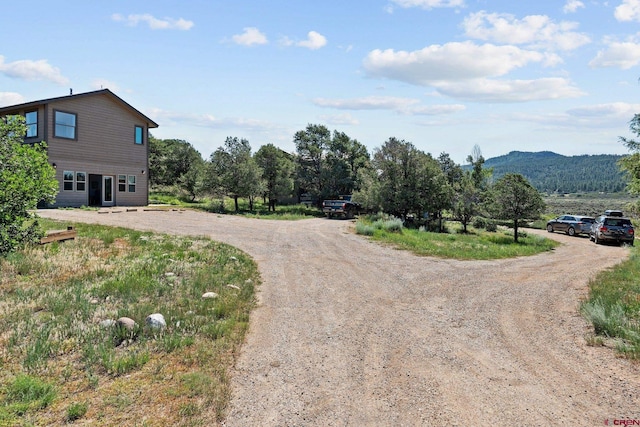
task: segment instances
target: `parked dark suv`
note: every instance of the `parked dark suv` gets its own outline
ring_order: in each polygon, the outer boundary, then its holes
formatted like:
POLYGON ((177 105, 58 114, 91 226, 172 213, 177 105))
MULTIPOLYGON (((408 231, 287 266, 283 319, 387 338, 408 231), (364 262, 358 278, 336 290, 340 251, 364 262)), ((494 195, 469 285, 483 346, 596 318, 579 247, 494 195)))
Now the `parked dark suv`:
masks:
POLYGON ((604 242, 616 242, 620 244, 625 243, 629 244, 633 246, 634 242, 634 229, 630 219, 617 216, 606 216, 604 215, 597 218, 595 223, 592 225, 590 233, 590 240, 594 241, 597 245, 604 242))

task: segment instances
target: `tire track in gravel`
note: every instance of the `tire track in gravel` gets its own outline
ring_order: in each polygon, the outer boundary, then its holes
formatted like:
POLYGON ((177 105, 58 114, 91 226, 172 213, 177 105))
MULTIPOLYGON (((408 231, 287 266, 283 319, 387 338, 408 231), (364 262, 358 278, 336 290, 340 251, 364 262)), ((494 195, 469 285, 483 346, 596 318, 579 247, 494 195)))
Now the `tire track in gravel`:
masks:
POLYGON ((628 257, 628 249, 590 244, 588 239, 528 230, 560 241, 563 245, 551 252, 531 257, 494 261, 458 261, 421 257, 375 244, 348 232, 349 222, 318 219, 290 222, 259 220, 195 212, 125 212, 106 215, 88 211, 42 210, 40 215, 68 220, 109 224, 168 233, 202 235, 237 246, 256 259, 264 282, 259 291, 259 307, 252 313, 250 329, 233 374, 233 394, 226 426, 467 425, 603 425, 605 419, 640 419, 640 371, 638 364, 616 357, 612 349, 587 346, 584 337, 590 328, 577 312, 579 301, 586 293, 588 278, 628 257))

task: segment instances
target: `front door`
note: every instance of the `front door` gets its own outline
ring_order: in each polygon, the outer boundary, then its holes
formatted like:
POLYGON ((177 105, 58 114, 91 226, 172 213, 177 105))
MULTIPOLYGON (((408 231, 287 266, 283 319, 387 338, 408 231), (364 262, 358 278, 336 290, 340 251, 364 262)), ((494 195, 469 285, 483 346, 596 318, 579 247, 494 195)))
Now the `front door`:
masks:
POLYGON ((102 202, 102 175, 89 174, 89 206, 101 206, 102 202))
POLYGON ((114 206, 114 178, 111 176, 103 176, 102 197, 102 206, 114 206))

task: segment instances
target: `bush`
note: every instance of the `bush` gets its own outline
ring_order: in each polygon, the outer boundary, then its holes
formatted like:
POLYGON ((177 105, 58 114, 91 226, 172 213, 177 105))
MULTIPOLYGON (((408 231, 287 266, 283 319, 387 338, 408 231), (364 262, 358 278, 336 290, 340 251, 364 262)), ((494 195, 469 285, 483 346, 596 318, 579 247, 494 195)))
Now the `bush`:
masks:
POLYGON ((48 163, 45 143, 30 145, 22 143, 22 136, 26 134, 26 127, 22 116, 11 116, 0 119, 0 181, 2 188, 0 195, 0 256, 13 251, 20 246, 26 243, 38 241, 43 234, 36 220, 30 211, 36 208, 39 202, 49 203, 53 201, 58 188, 58 184, 55 178, 55 170, 48 163))
POLYGON ((83 417, 86 413, 88 409, 88 405, 85 401, 81 403, 73 403, 67 408, 66 421, 71 422, 75 421, 83 417))
POLYGON ((362 222, 358 221, 356 224, 356 233, 362 235, 371 236, 373 235, 375 231, 375 227, 372 225, 366 224, 362 222))
POLYGON ((393 218, 391 219, 385 219, 387 220, 380 219, 374 222, 373 227, 387 232, 402 232, 403 224, 401 220, 397 218, 393 218))
POLYGON ((487 225, 487 221, 484 218, 480 217, 475 217, 472 223, 472 226, 477 229, 485 229, 487 225))
POLYGON ((493 221, 487 221, 485 225, 485 230, 488 232, 496 232, 497 230, 497 224, 493 221))

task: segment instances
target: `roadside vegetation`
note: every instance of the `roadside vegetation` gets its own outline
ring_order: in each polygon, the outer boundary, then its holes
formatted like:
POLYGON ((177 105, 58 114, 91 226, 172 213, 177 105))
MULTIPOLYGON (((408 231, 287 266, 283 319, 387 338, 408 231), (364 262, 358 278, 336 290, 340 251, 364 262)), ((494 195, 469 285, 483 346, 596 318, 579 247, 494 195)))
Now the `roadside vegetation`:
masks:
POLYGON ((162 191, 152 191, 150 195, 150 203, 154 205, 200 210, 213 213, 230 214, 253 218, 257 218, 281 220, 298 220, 324 216, 321 210, 314 206, 302 204, 284 204, 275 206, 273 210, 269 209, 269 205, 261 200, 257 200, 253 202, 253 206, 249 206, 248 200, 243 199, 239 199, 238 204, 238 211, 235 211, 234 200, 230 198, 225 198, 215 199, 204 197, 197 201, 186 200, 183 196, 176 194, 169 190, 162 191))
POLYGON ((594 336, 589 338, 589 342, 595 345, 603 345, 611 341, 622 356, 634 359, 640 359, 640 280, 640 257, 638 250, 634 248, 629 259, 613 268, 600 273, 591 281, 589 296, 581 305, 581 312, 594 326, 594 336))
MULTIPOLYGON (((524 231, 519 231, 520 237, 516 243, 513 238, 513 232, 504 227, 496 228, 492 226, 487 227, 490 231, 485 228, 469 227, 465 233, 461 224, 454 222, 447 222, 447 232, 432 232, 423 226, 416 228, 405 228, 400 220, 379 214, 359 219, 356 224, 356 233, 368 236, 373 240, 388 244, 400 249, 408 250, 418 255, 465 260, 488 260, 532 255, 551 250, 559 244, 552 240, 533 235, 529 235, 524 231)), ((486 223, 480 223, 486 227, 486 223)))
MULTIPOLYGON (((78 232, 77 240, 38 246, 27 246, 0 259, 0 425, 58 425, 78 420, 91 425, 206 425, 223 418, 230 394, 228 369, 232 366, 248 326, 249 314, 255 303, 254 289, 260 283, 257 267, 247 255, 235 248, 203 238, 170 236, 95 225, 73 224, 78 232), (148 315, 160 313, 167 326, 147 321, 148 315), (123 316, 136 322, 130 329, 117 320, 123 316)), ((41 219, 46 229, 62 229, 69 225, 41 219)))

